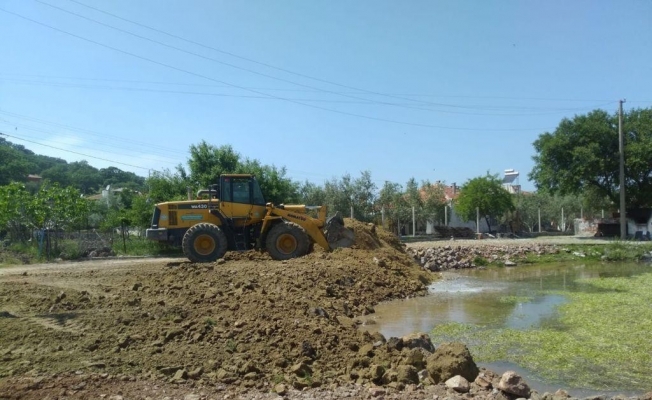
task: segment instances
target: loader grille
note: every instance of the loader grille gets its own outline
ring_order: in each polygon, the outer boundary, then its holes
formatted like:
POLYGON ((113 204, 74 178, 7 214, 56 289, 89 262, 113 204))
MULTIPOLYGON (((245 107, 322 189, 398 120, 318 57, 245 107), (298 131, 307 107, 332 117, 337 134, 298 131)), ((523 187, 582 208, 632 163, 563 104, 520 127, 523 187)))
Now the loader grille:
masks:
POLYGON ((177 217, 177 211, 169 211, 169 225, 176 225, 178 224, 177 217))

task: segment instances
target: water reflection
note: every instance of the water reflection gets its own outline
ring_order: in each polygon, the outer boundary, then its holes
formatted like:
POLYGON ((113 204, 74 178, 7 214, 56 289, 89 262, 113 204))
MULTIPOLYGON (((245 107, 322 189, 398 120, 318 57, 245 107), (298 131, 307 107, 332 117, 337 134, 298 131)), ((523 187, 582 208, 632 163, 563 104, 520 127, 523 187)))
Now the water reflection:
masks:
POLYGON ((553 264, 510 268, 491 268, 483 270, 463 271, 442 274, 443 279, 432 284, 429 288, 430 296, 402 300, 379 304, 376 308, 376 313, 368 316, 366 321, 367 329, 383 333, 386 337, 401 336, 415 332, 430 332, 436 325, 450 322, 517 329, 535 328, 544 324, 554 324, 557 307, 565 302, 564 294, 549 294, 550 291, 559 292, 592 291, 599 290, 592 286, 582 284, 583 279, 602 277, 629 276, 648 270, 647 266, 635 264, 553 264))
MULTIPOLYGON (((649 266, 640 264, 552 264, 511 268, 495 268, 442 274, 442 280, 433 283, 429 288, 431 295, 423 297, 384 303, 377 306, 375 314, 369 315, 367 329, 380 332, 387 337, 399 337, 415 332, 429 332, 438 325, 453 322, 491 328, 534 329, 553 326, 560 328, 556 309, 567 300, 564 293, 581 292, 593 292, 605 290, 583 283, 584 279, 607 277, 625 277, 651 271, 649 266)), ((507 366, 516 368, 518 366, 499 361, 485 366, 499 371, 507 366)), ((523 371, 523 375, 537 382, 536 378, 523 371)), ((538 388, 547 388, 545 382, 539 382, 538 388)), ((592 391, 581 391, 578 393, 589 393, 592 391)))

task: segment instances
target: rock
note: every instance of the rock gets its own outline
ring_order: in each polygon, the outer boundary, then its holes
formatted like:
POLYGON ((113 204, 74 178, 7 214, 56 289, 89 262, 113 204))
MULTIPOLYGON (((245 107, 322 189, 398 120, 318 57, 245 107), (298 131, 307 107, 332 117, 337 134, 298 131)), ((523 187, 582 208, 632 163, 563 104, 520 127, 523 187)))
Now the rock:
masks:
POLYGON ((506 260, 504 263, 504 266, 507 267, 513 267, 518 265, 514 262, 510 260, 506 260))
POLYGON ((138 282, 139 283, 135 283, 132 288, 133 291, 138 291, 143 286, 142 283, 138 282))
POLYGON ((427 334, 421 332, 408 335, 401 338, 404 347, 411 349, 420 348, 424 349, 431 353, 435 351, 435 348, 427 334))
POLYGON ((369 357, 373 357, 374 355, 374 345, 370 343, 364 345, 359 349, 358 354, 362 356, 369 357))
POLYGON ((296 364, 291 367, 290 371, 296 375, 300 377, 305 377, 311 375, 312 375, 312 369, 306 363, 302 362, 296 364))
POLYGON ((390 337, 387 341, 387 346, 388 350, 395 350, 400 351, 403 347, 403 341, 400 339, 396 337, 390 337))
POLYGON ((307 341, 302 342, 302 353, 301 351, 302 356, 309 357, 307 358, 315 359, 317 356, 317 352, 315 348, 307 341))
POLYGON ((319 307, 315 308, 312 311, 315 316, 322 317, 329 319, 329 315, 323 308, 319 307))
POLYGON ((419 383, 418 370, 414 366, 408 365, 400 365, 397 369, 397 381, 401 383, 409 384, 410 383, 415 383, 415 384, 419 383))
POLYGON ((571 397, 567 391, 562 389, 558 389, 553 395, 554 398, 559 398, 564 399, 562 398, 567 398, 571 397))
POLYGON ((200 400, 201 398, 201 396, 196 394, 188 394, 184 396, 183 400, 200 400))
POLYGON ((467 393, 470 389, 470 385, 468 381, 463 376, 457 375, 444 382, 446 386, 460 393, 467 393))
POLYGON ((55 302, 55 303, 59 303, 60 302, 64 299, 66 298, 66 294, 64 292, 60 292, 58 296, 56 297, 55 302))
POLYGON ((434 384, 437 384, 445 381, 456 375, 460 375, 469 381, 474 381, 478 374, 479 370, 472 358, 468 348, 462 343, 455 342, 453 343, 443 343, 432 355, 427 358, 427 369, 430 377, 434 384))
POLYGON ((345 316, 336 316, 336 320, 337 320, 339 324, 348 327, 355 327, 356 325, 354 320, 345 316))
POLYGON ((124 397, 120 395, 112 395, 108 397, 108 400, 124 400, 124 397))
POLYGON ((521 397, 529 397, 531 391, 529 387, 523 380, 521 376, 517 374, 513 371, 506 371, 502 376, 497 388, 502 391, 511 394, 521 397))
POLYGON ((179 336, 183 335, 184 331, 180 329, 176 330, 171 330, 166 333, 164 341, 166 343, 170 341, 176 337, 179 336))
POLYGON ((281 383, 275 385, 273 391, 274 389, 274 392, 281 396, 285 396, 286 393, 287 395, 287 388, 285 384, 281 383))
POLYGON ((413 348, 403 352, 406 354, 404 355, 401 363, 406 365, 410 365, 414 366, 418 370, 423 370, 425 363, 424 356, 421 349, 417 348, 413 348))
POLYGON ((380 382, 385 372, 385 368, 380 365, 374 364, 370 366, 369 371, 370 379, 375 382, 380 382))
POLYGON ((181 369, 181 370, 176 371, 175 376, 174 374, 173 380, 177 381, 178 380, 184 380, 188 378, 188 374, 186 370, 185 369, 181 369))
POLYGON ((204 372, 203 367, 199 367, 189 372, 188 373, 188 378, 191 379, 198 379, 203 373, 204 372))
POLYGON ((493 387, 492 383, 493 377, 488 375, 486 372, 480 372, 474 381, 475 384, 486 390, 490 389, 493 387))
POLYGON ((369 388, 369 394, 373 397, 378 397, 383 396, 386 394, 386 390, 384 388, 376 387, 371 387, 373 388, 369 388))
POLYGON ((178 371, 184 368, 182 367, 184 366, 169 366, 167 367, 163 367, 159 369, 160 372, 164 374, 169 376, 174 374, 178 371))

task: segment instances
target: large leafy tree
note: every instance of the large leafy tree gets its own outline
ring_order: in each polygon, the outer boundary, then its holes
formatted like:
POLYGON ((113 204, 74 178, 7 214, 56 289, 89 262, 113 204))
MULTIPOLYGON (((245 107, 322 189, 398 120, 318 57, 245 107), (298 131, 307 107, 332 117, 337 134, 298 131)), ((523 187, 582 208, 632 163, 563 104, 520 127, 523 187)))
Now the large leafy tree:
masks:
POLYGON ((422 198, 422 208, 420 213, 420 217, 435 224, 439 218, 444 219, 443 214, 445 210, 445 195, 443 185, 439 184, 432 184, 427 180, 422 182, 421 190, 422 198))
POLYGON ((460 194, 456 201, 455 210, 458 215, 463 219, 470 221, 476 219, 476 208, 479 208, 480 215, 484 217, 491 231, 490 218, 495 218, 501 216, 506 212, 514 209, 511 193, 504 189, 498 176, 487 173, 485 176, 478 177, 468 180, 461 188, 460 194))
MULTIPOLYGON (((596 110, 584 115, 578 115, 571 119, 563 119, 553 133, 542 133, 533 145, 537 153, 533 158, 536 164, 529 176, 535 183, 538 189, 561 194, 579 194, 591 189, 598 198, 608 197, 614 204, 619 204, 619 197, 618 116, 601 110, 596 110)), ((625 140, 625 184, 628 207, 652 207, 652 109, 632 109, 623 115, 623 129, 625 140)))
POLYGON ((190 146, 190 157, 188 161, 188 165, 190 170, 190 178, 201 187, 206 188, 212 184, 216 184, 220 175, 227 173, 235 173, 240 165, 240 155, 229 145, 225 145, 218 147, 203 141, 200 144, 190 146))

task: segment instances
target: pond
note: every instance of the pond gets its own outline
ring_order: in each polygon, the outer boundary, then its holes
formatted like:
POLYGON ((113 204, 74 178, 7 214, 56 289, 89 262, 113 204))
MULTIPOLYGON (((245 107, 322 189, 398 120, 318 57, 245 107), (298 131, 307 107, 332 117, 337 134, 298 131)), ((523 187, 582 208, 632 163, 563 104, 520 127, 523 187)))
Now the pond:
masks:
POLYGON ((590 264, 553 264, 463 271, 442 274, 442 279, 429 286, 429 296, 378 304, 375 314, 367 316, 364 328, 380 332, 387 337, 400 336, 415 332, 428 332, 435 344, 455 340, 465 342, 480 365, 501 373, 507 370, 517 370, 532 387, 541 393, 564 388, 577 397, 598 394, 640 394, 652 388, 649 373, 652 369, 652 342, 647 335, 652 326, 652 313, 649 306, 652 295, 652 266, 641 264, 594 263, 590 264))

